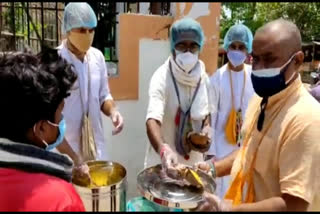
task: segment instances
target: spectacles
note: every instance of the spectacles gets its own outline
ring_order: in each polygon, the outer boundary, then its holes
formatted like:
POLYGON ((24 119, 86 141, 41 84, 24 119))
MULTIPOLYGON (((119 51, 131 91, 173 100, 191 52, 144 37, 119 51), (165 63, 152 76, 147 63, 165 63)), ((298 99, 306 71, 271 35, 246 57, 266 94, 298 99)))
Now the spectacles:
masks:
POLYGON ((186 52, 188 51, 192 53, 195 53, 199 51, 200 50, 200 46, 198 44, 194 43, 190 45, 187 45, 183 43, 180 43, 176 45, 175 48, 177 50, 182 52, 186 52))

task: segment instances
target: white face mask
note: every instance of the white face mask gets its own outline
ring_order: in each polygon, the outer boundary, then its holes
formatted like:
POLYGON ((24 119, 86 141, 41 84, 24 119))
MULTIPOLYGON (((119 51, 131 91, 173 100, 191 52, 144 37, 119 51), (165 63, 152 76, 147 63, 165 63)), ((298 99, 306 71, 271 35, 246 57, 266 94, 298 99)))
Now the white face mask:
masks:
POLYGON ((176 59, 175 60, 179 67, 184 70, 184 71, 188 73, 194 68, 198 61, 198 52, 194 54, 193 54, 190 52, 186 52, 184 53, 177 50, 175 50, 176 55, 176 59))
POLYGON ((227 56, 229 60, 234 67, 237 67, 243 64, 247 57, 245 53, 241 51, 235 50, 230 50, 229 52, 228 50, 227 56))

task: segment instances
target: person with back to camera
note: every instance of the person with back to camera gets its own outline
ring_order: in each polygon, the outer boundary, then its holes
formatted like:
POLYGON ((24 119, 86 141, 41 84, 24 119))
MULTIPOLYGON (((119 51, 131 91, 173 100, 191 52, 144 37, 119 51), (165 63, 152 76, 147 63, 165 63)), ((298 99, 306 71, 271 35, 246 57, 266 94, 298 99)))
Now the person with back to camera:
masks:
POLYGON ((62 142, 66 128, 65 120, 61 112, 64 106, 64 99, 69 96, 70 90, 77 77, 69 64, 58 55, 56 50, 48 49, 36 56, 29 53, 5 53, 0 55, 0 97, 1 101, 0 110, 1 114, 0 134, 0 211, 85 211, 82 201, 70 182, 72 177, 73 163, 70 157, 51 151, 62 142))

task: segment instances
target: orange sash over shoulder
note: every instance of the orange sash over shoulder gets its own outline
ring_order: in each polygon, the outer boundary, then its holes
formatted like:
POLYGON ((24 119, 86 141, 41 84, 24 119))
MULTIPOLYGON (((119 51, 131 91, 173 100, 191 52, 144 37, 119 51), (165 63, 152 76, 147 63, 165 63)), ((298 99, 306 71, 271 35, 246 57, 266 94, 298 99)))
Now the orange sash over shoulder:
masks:
MULTIPOLYGON (((240 158, 240 162, 235 164, 240 164, 238 172, 234 172, 236 173, 225 196, 225 199, 233 201, 233 205, 238 205, 244 203, 251 203, 255 202, 255 194, 253 178, 255 162, 258 150, 261 143, 266 135, 272 124, 275 119, 281 111, 283 107, 289 99, 283 99, 282 103, 278 105, 276 109, 269 115, 270 120, 268 119, 263 127, 264 127, 261 131, 261 135, 260 139, 255 138, 252 135, 254 128, 256 129, 259 115, 261 111, 256 103, 253 107, 256 111, 251 122, 248 126, 248 130, 245 134, 243 141, 243 145, 239 152, 240 158)), ((297 84, 293 84, 285 95, 288 96, 295 92, 299 85, 297 84)))

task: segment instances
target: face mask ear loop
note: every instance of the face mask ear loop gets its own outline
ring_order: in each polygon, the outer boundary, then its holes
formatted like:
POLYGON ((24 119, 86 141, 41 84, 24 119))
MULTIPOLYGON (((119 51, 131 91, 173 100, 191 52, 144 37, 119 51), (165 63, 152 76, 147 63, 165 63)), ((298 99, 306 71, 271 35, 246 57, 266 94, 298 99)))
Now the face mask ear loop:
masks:
POLYGON ((296 73, 294 72, 289 79, 290 80, 288 80, 284 83, 287 85, 294 77, 296 73))
POLYGON ((296 55, 298 53, 294 53, 296 54, 292 55, 290 59, 282 66, 280 68, 281 72, 284 68, 288 69, 285 67, 289 66, 289 65, 292 61, 292 60, 296 55))
POLYGON ((52 123, 51 121, 47 120, 48 123, 53 126, 58 127, 59 127, 59 124, 52 123))
MULTIPOLYGON (((292 61, 294 57, 295 57, 297 53, 295 53, 288 61, 286 64, 281 67, 281 70, 285 68, 285 70, 281 72, 283 72, 283 74, 287 71, 288 67, 292 61)), ((294 78, 295 74, 294 72, 291 77, 290 76, 289 80, 286 81, 285 84, 286 85, 294 78)))
MULTIPOLYGON (((41 139, 42 143, 46 146, 47 149, 48 145, 45 140, 41 139)), ((33 131, 35 136, 36 136, 35 127, 36 129, 36 123, 33 127, 33 131)))
POLYGON ((49 146, 44 139, 43 141, 42 139, 42 143, 46 146, 46 148, 49 146))

